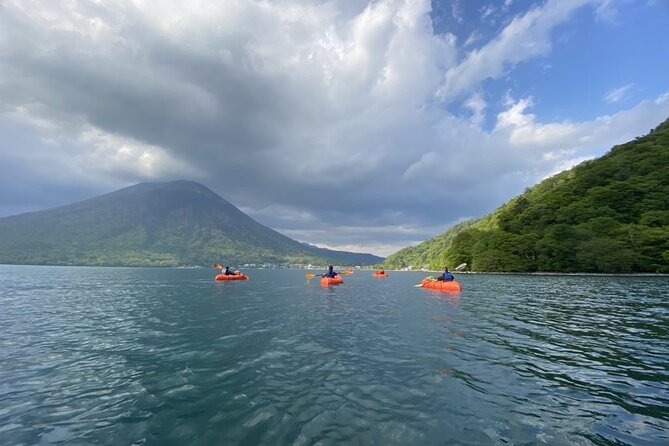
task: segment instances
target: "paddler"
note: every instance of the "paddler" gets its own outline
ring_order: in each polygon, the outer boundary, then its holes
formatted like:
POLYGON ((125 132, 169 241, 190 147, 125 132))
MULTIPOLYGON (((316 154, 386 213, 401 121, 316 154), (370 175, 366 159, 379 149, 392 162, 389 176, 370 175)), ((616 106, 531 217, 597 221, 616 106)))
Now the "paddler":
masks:
POLYGON ((235 275, 235 273, 229 270, 229 266, 225 266, 225 268, 222 272, 223 275, 235 275))
POLYGON ((454 276, 450 273, 447 267, 446 268, 445 266, 444 271, 441 275, 435 277, 434 280, 438 281, 442 281, 449 282, 454 280, 454 276))
POLYGON ((333 270, 333 266, 331 265, 328 266, 328 271, 323 274, 322 277, 325 278, 325 277, 332 278, 336 277, 339 274, 333 270))

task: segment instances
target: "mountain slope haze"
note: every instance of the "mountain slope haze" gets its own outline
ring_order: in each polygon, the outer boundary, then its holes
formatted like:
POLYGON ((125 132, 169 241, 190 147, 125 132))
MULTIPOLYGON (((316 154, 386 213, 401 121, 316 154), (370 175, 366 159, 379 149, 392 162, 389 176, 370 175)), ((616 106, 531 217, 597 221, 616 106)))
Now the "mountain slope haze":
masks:
POLYGON ((21 264, 54 264, 134 266, 210 265, 214 260, 231 264, 254 263, 334 263, 348 265, 378 264, 383 258, 372 255, 322 249, 293 240, 257 222, 206 187, 198 183, 182 180, 164 183, 143 183, 73 204, 48 210, 0 218, 0 263, 21 264))

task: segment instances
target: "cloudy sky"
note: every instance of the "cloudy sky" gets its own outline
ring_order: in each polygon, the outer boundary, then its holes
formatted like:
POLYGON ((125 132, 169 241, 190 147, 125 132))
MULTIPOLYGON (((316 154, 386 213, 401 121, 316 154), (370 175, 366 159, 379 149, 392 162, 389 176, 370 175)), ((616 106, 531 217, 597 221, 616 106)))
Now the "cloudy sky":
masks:
POLYGON ((600 156, 614 145, 642 135, 669 117, 669 0, 441 0, 317 1, 283 0, 178 1, 164 0, 45 1, 0 0, 0 217, 59 206, 140 182, 185 179, 200 181, 257 220, 293 238, 323 246, 385 255, 440 233, 463 218, 480 217, 543 178, 589 158, 600 156))

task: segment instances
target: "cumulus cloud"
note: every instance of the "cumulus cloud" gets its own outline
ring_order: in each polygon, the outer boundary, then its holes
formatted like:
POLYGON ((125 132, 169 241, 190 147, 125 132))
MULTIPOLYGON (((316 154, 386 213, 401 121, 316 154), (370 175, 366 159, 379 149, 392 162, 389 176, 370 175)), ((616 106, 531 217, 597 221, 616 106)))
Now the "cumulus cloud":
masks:
MULTIPOLYGON (((49 2, 8 0, 0 4, 0 131, 0 215, 63 204, 138 182, 183 178, 201 181, 263 223, 297 239, 329 247, 354 247, 382 255, 435 235, 463 218, 480 216, 560 166, 645 132, 669 113, 667 101, 660 98, 614 114, 583 122, 541 122, 532 112, 533 98, 509 96, 490 131, 484 125, 491 101, 481 83, 500 76, 515 64, 550 51, 550 32, 588 0, 551 0, 514 18, 495 38, 467 54, 452 32, 434 32, 428 0, 334 1, 319 3, 298 0, 198 2, 163 1, 49 2), (449 206, 434 206, 448 197, 449 206), (465 111, 460 117, 449 107, 465 111)), ((463 18, 464 3, 452 2, 454 18, 463 18)))
POLYGON ((527 108, 532 105, 532 98, 523 98, 515 101, 510 97, 507 109, 498 114, 496 132, 503 132, 508 135, 508 141, 512 146, 530 148, 537 151, 546 150, 544 158, 551 161, 562 157, 557 154, 566 154, 565 149, 570 149, 572 154, 578 150, 608 148, 620 142, 628 141, 648 131, 643 129, 643 123, 652 122, 654 116, 656 122, 669 115, 669 96, 664 94, 655 99, 643 101, 631 109, 621 111, 615 114, 602 116, 590 121, 579 122, 541 123, 537 122, 535 115, 527 112, 527 108))

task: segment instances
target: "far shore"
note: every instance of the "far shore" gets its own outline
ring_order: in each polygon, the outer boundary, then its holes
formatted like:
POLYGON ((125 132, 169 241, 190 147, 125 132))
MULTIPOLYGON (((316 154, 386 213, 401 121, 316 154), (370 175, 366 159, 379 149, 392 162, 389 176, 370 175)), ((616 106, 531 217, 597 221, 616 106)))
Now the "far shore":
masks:
MULTIPOLYGON (((615 277, 669 277, 669 273, 600 273, 578 272, 488 272, 466 271, 451 271, 454 275, 461 274, 488 275, 525 275, 548 276, 592 276, 615 277)), ((441 273, 441 270, 413 270, 409 271, 405 270, 391 270, 386 268, 385 271, 407 272, 441 273)))
MULTIPOLYGON (((669 273, 601 273, 579 272, 490 272, 468 271, 458 271, 450 270, 455 275, 463 274, 484 275, 521 275, 544 276, 590 276, 613 277, 669 277, 669 273)), ((166 266, 150 265, 143 266, 133 265, 81 265, 27 264, 0 264, 0 266, 19 266, 78 267, 121 268, 159 268, 168 269, 172 268, 179 269, 209 269, 212 267, 197 265, 166 266)), ((239 269, 284 269, 307 270, 320 270, 327 268, 313 265, 267 266, 246 266, 242 265, 233 267, 239 269)), ((388 272, 410 272, 427 273, 431 274, 435 273, 439 274, 443 270, 402 270, 383 268, 388 272)), ((351 268, 358 271, 372 271, 378 268, 365 266, 349 267, 337 266, 336 269, 344 269, 351 268)))

